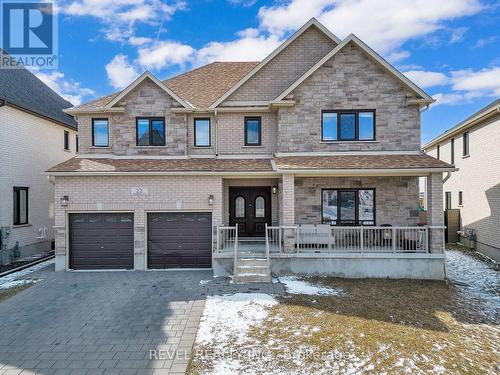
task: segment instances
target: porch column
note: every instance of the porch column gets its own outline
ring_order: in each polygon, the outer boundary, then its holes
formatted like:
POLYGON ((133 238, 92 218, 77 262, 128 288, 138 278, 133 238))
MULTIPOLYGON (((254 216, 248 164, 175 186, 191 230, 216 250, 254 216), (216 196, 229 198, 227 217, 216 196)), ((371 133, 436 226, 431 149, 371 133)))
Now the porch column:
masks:
MULTIPOLYGON (((444 211, 443 198, 443 188, 442 173, 431 173, 427 178, 427 225, 431 227, 434 226, 444 226, 444 216, 443 209, 444 211)), ((443 229, 435 229, 429 228, 429 251, 435 253, 441 252, 444 247, 444 233, 443 229)))
MULTIPOLYGON (((284 174, 282 177, 282 209, 283 215, 282 220, 282 224, 286 226, 295 225, 295 200, 294 195, 295 183, 293 174, 284 174)), ((295 243, 296 235, 295 230, 291 229, 283 229, 283 248, 284 252, 293 252, 295 249, 295 243)))

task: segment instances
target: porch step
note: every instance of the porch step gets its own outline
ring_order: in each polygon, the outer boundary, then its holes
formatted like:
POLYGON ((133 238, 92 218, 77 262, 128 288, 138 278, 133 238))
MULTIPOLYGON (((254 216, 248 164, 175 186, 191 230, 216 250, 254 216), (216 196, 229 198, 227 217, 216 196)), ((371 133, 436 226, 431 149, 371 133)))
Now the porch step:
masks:
POLYGON ((233 281, 237 283, 269 282, 271 281, 270 268, 268 260, 266 258, 258 257, 243 257, 238 259, 235 266, 234 275, 233 281))

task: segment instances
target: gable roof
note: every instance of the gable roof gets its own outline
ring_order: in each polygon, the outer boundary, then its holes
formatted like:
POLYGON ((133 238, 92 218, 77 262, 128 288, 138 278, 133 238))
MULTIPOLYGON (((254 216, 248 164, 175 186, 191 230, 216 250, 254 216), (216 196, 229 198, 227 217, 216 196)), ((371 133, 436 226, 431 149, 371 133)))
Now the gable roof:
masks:
POLYGON ((442 133, 424 145, 422 148, 424 150, 448 138, 469 128, 490 117, 496 113, 499 114, 500 112, 500 98, 495 100, 471 115, 456 125, 442 133))
POLYGON ((156 78, 153 74, 148 71, 146 71, 135 80, 127 87, 116 96, 107 104, 106 103, 105 108, 109 109, 119 102, 121 100, 143 81, 149 79, 156 84, 185 108, 193 108, 192 105, 181 98, 170 89, 161 81, 156 78))
MULTIPOLYGON (((257 62, 214 62, 209 64, 162 81, 171 91, 175 93, 185 101, 190 103, 197 108, 206 108, 216 100, 253 68, 259 63, 257 62)), ((119 92, 88 102, 72 109, 79 111, 89 111, 104 107, 116 98, 121 93, 119 92)))
POLYGON ((214 108, 219 105, 239 88, 282 51, 295 40, 307 30, 311 27, 315 27, 322 32, 331 39, 337 44, 338 44, 342 41, 327 29, 327 28, 314 18, 312 18, 277 48, 269 55, 257 65, 234 85, 216 101, 209 108, 214 108))
POLYGON ((277 102, 282 100, 287 96, 297 87, 346 46, 350 43, 354 44, 371 57, 375 61, 404 85, 417 94, 428 103, 434 102, 435 100, 395 68, 368 46, 353 34, 351 34, 346 38, 309 70, 282 93, 273 101, 277 102))
POLYGON ((62 111, 72 106, 72 104, 57 94, 26 68, 23 67, 18 69, 0 69, 0 99, 5 100, 8 105, 12 105, 21 109, 51 120, 73 129, 77 129, 77 124, 73 117, 62 111))

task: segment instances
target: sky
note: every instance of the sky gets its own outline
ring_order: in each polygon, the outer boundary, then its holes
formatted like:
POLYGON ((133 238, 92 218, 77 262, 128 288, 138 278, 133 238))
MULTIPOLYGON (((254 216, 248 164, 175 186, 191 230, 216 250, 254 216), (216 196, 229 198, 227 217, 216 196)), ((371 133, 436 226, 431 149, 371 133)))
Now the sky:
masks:
POLYGON ((290 35, 312 17, 316 18, 342 40, 352 32, 437 100, 422 116, 422 142, 426 142, 500 96, 500 2, 490 0, 276 0, 58 0, 56 4, 59 26, 59 70, 37 71, 36 75, 57 92, 76 105, 124 88, 145 70, 149 70, 161 80, 214 61, 261 61, 290 35))

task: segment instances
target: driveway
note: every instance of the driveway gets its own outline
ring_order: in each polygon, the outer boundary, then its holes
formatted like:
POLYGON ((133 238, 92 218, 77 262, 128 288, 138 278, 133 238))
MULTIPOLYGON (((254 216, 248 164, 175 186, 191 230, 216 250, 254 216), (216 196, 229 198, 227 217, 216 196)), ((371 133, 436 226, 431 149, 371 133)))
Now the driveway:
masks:
POLYGON ((179 374, 184 373, 195 337, 207 294, 214 286, 199 281, 212 279, 212 271, 114 272, 53 272, 53 265, 28 276, 43 279, 35 285, 0 303, 0 374, 179 374))

